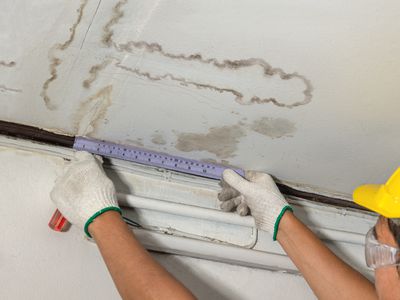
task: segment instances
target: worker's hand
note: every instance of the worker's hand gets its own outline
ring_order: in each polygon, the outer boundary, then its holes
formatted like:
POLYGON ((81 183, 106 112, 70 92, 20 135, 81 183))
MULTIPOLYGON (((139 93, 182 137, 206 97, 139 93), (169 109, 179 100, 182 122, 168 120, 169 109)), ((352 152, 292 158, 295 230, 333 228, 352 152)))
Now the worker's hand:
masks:
POLYGON ((252 215, 255 219, 256 225, 258 229, 266 231, 272 234, 275 241, 280 220, 286 210, 293 210, 280 192, 278 188, 270 175, 264 173, 252 171, 247 171, 245 175, 245 179, 232 170, 228 169, 223 172, 222 190, 218 195, 219 200, 222 201, 221 205, 221 209, 225 211, 232 211, 235 207, 240 215, 247 215, 249 206, 252 215))
POLYGON ((88 226, 98 216, 104 212, 110 210, 115 210, 121 212, 117 201, 115 188, 112 182, 106 175, 102 167, 102 161, 101 157, 96 157, 89 153, 82 151, 77 151, 70 164, 65 170, 64 174, 58 178, 50 195, 52 200, 60 211, 69 222, 83 229, 89 237, 88 226))

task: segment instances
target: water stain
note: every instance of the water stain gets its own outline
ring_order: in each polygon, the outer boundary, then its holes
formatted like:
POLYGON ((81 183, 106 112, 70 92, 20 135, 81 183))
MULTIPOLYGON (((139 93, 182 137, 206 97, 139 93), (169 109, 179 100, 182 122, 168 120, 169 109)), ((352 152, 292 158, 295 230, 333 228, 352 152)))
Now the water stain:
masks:
POLYGON ((208 159, 201 159, 200 161, 207 163, 210 163, 224 166, 234 168, 238 168, 237 166, 231 165, 229 161, 227 160, 221 159, 223 160, 219 160, 207 158, 208 159))
POLYGON ((92 66, 89 71, 89 78, 85 79, 82 84, 84 88, 90 88, 91 84, 97 79, 99 73, 109 65, 112 61, 111 59, 105 59, 102 63, 92 66))
POLYGON ((263 59, 259 58, 252 58, 236 60, 232 60, 226 59, 221 61, 215 58, 205 58, 201 53, 189 54, 177 54, 166 52, 160 44, 156 43, 150 43, 143 41, 129 41, 129 42, 115 46, 118 51, 131 53, 138 49, 150 53, 155 53, 173 60, 179 60, 196 62, 207 65, 211 65, 222 70, 236 70, 244 68, 255 67, 261 68, 264 76, 269 78, 273 76, 277 76, 282 80, 290 80, 297 79, 301 81, 305 87, 303 91, 303 99, 299 101, 295 101, 289 104, 286 104, 273 97, 269 97, 265 98, 254 95, 249 99, 245 99, 244 93, 233 88, 221 87, 214 85, 196 82, 168 73, 161 75, 153 75, 148 72, 144 72, 136 68, 130 68, 117 63, 117 67, 121 68, 152 80, 157 80, 168 79, 180 82, 180 84, 187 86, 190 85, 202 89, 208 89, 222 93, 227 92, 235 96, 235 101, 243 105, 259 104, 270 103, 279 107, 293 108, 298 106, 305 105, 311 102, 313 88, 310 81, 305 76, 298 73, 299 72, 287 73, 283 69, 273 67, 263 59))
POLYGON ((158 134, 157 132, 152 135, 152 139, 151 140, 153 144, 161 145, 165 145, 167 143, 163 135, 159 133, 158 134))
POLYGON ((125 0, 122 0, 118 2, 117 2, 115 6, 113 8, 113 13, 110 20, 109 20, 103 28, 103 30, 102 43, 108 47, 110 47, 114 44, 112 39, 114 32, 111 28, 118 23, 120 19, 124 16, 124 13, 121 8, 129 1, 125 0))
POLYGON ((213 85, 195 82, 187 79, 183 77, 179 77, 172 74, 168 73, 161 75, 154 75, 149 72, 142 71, 138 68, 132 68, 122 65, 119 61, 115 65, 116 67, 132 73, 137 75, 141 77, 144 77, 152 81, 157 81, 169 79, 170 80, 179 82, 183 86, 193 86, 199 89, 207 89, 221 93, 227 92, 233 94, 238 99, 243 99, 243 94, 232 89, 228 88, 221 88, 213 85))
POLYGON ((10 68, 16 66, 16 62, 12 61, 10 62, 0 61, 0 66, 4 67, 8 67, 10 68))
POLYGON ((81 103, 76 115, 75 119, 76 129, 77 135, 84 136, 95 132, 97 129, 100 123, 104 119, 108 109, 112 103, 112 97, 111 99, 112 90, 113 88, 111 84, 99 90, 96 94, 89 97, 88 99, 81 103))
POLYGON ((136 140, 128 139, 125 141, 129 144, 127 145, 133 145, 139 147, 144 147, 143 139, 141 138, 137 138, 136 140))
POLYGON ((220 164, 218 163, 220 162, 215 159, 209 158, 205 158, 207 159, 200 159, 200 161, 205 163, 220 164))
MULTIPOLYGON (((151 43, 144 41, 129 41, 125 43, 117 44, 113 41, 114 32, 112 28, 123 18, 124 14, 123 7, 129 0, 119 0, 113 8, 111 16, 103 28, 103 33, 101 41, 105 46, 115 48, 118 52, 133 53, 138 50, 148 53, 156 54, 172 60, 195 62, 205 65, 210 65, 215 67, 220 70, 231 70, 233 71, 246 68, 256 67, 261 69, 263 76, 269 78, 276 76, 285 81, 292 80, 300 80, 304 86, 302 93, 301 100, 294 100, 289 103, 285 103, 276 97, 263 97, 256 95, 245 96, 245 92, 240 89, 233 87, 227 87, 223 84, 208 83, 191 80, 183 76, 175 75, 170 73, 158 74, 153 74, 138 68, 134 68, 124 65, 117 59, 116 67, 144 78, 154 81, 169 80, 178 82, 181 86, 192 86, 198 89, 205 89, 221 93, 230 93, 235 97, 235 101, 242 105, 262 104, 269 103, 279 107, 292 108, 305 105, 311 102, 313 88, 311 82, 303 75, 297 72, 289 73, 280 68, 273 67, 263 59, 259 58, 251 58, 235 60, 226 59, 221 61, 216 58, 208 58, 199 53, 189 54, 176 54, 165 51, 161 45, 157 43, 151 43)), ((90 85, 96 78, 95 74, 101 70, 101 66, 100 69, 95 69, 89 81, 83 84, 90 85)))
POLYGON ((177 140, 175 147, 179 150, 184 152, 199 151, 207 151, 214 154, 218 157, 223 159, 235 156, 235 152, 237 149, 237 145, 242 137, 246 135, 241 126, 237 125, 230 126, 214 127, 209 129, 208 133, 204 134, 196 133, 178 133, 177 140))
POLYGON ((256 120, 250 125, 250 129, 258 133, 269 137, 273 139, 278 138, 287 137, 291 137, 294 132, 296 131, 296 127, 294 123, 286 119, 282 118, 271 118, 265 117, 258 120, 256 120))
POLYGON ((0 92, 5 93, 21 93, 22 91, 21 89, 17 89, 8 87, 4 85, 0 84, 0 92))
POLYGON ((42 87, 41 97, 43 98, 45 105, 49 110, 53 110, 57 107, 51 103, 51 100, 48 94, 48 89, 50 85, 50 83, 54 81, 57 77, 57 67, 61 64, 61 60, 55 57, 51 57, 50 59, 51 63, 49 66, 50 73, 51 75, 44 83, 42 87))
POLYGON ((50 77, 43 83, 42 88, 41 94, 40 94, 44 101, 45 105, 47 109, 52 110, 56 109, 56 105, 51 102, 51 98, 48 94, 48 90, 52 82, 58 78, 57 70, 58 66, 62 63, 61 59, 57 57, 55 53, 58 51, 63 51, 67 49, 71 45, 74 40, 77 28, 81 21, 83 17, 84 10, 89 0, 82 0, 80 6, 77 10, 77 16, 75 21, 69 30, 70 34, 68 38, 65 42, 56 44, 50 49, 49 54, 49 59, 50 63, 49 65, 50 77))

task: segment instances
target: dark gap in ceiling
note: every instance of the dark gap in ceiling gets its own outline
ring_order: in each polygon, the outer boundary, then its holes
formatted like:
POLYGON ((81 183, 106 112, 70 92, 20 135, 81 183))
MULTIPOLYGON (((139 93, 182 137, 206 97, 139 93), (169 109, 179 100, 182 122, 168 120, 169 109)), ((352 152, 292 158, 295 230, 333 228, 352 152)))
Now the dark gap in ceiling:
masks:
MULTIPOLYGON (((30 140, 57 146, 62 146, 72 148, 74 143, 74 137, 55 133, 32 126, 9 122, 0 120, 0 134, 13 137, 30 140)), ((298 190, 281 183, 276 183, 279 189, 284 195, 296 197, 314 202, 330 205, 340 208, 347 208, 365 211, 369 211, 369 210, 354 203, 343 199, 298 190)))

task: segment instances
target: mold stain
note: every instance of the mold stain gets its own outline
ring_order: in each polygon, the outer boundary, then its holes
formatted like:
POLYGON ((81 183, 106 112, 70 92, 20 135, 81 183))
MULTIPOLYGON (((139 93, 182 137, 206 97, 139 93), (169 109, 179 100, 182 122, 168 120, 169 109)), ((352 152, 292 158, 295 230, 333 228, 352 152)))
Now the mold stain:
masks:
POLYGON ((52 110, 56 109, 56 106, 51 102, 51 98, 48 94, 48 90, 52 82, 58 78, 57 70, 58 66, 62 63, 61 59, 57 57, 55 53, 58 51, 63 51, 67 49, 71 45, 74 40, 77 28, 81 21, 83 17, 84 10, 89 0, 82 0, 80 6, 77 10, 77 16, 75 21, 70 29, 70 33, 69 37, 65 42, 56 44, 50 49, 49 54, 49 59, 50 63, 49 65, 50 77, 43 83, 42 87, 41 96, 44 102, 47 109, 52 110))
POLYGON ((0 84, 0 92, 5 93, 21 93, 22 91, 21 89, 17 89, 8 87, 4 85, 0 84))
POLYGON ((4 61, 0 61, 0 66, 2 67, 6 67, 11 68, 15 66, 16 66, 16 62, 12 61, 8 62, 4 61))
POLYGON ((111 59, 107 59, 102 62, 102 63, 92 66, 89 71, 89 77, 85 80, 84 80, 82 84, 84 88, 88 89, 90 88, 92 83, 97 79, 99 73, 103 70, 110 64, 112 60, 111 59))
POLYGON ((152 135, 152 139, 151 140, 153 144, 160 145, 166 145, 167 142, 166 141, 163 135, 159 133, 158 134, 157 132, 152 135))
POLYGON ((129 1, 125 0, 120 0, 122 1, 117 2, 115 6, 113 8, 113 13, 110 20, 109 20, 103 28, 103 30, 102 43, 108 47, 110 47, 114 44, 112 39, 114 32, 112 29, 113 26, 117 24, 124 15, 124 13, 122 9, 121 8, 129 1))
POLYGON ((279 107, 292 108, 310 103, 312 99, 312 94, 313 88, 310 81, 305 76, 298 73, 299 72, 287 73, 283 69, 273 67, 263 59, 259 58, 252 58, 236 60, 230 60, 226 59, 222 61, 215 58, 207 58, 198 53, 194 54, 175 54, 166 52, 160 44, 156 43, 150 43, 143 41, 130 41, 124 44, 115 45, 116 49, 121 52, 126 52, 131 53, 138 49, 150 53, 154 53, 173 60, 179 60, 196 62, 207 65, 211 65, 221 70, 231 70, 233 71, 244 68, 255 67, 261 68, 263 75, 268 78, 273 76, 277 76, 282 80, 291 80, 296 79, 301 81, 305 87, 303 91, 303 99, 286 104, 273 97, 263 98, 255 95, 246 100, 244 94, 240 91, 233 88, 219 87, 219 86, 192 81, 185 78, 168 73, 161 75, 153 75, 148 72, 144 72, 137 68, 130 68, 126 66, 122 66, 120 62, 115 65, 120 68, 151 80, 158 80, 169 79, 174 81, 178 81, 181 85, 188 86, 193 86, 200 89, 207 89, 223 93, 230 93, 235 97, 235 101, 242 105, 261 104, 270 103, 279 107))
POLYGON ((273 139, 285 137, 291 137, 296 130, 296 127, 294 123, 286 119, 280 118, 271 118, 266 117, 256 120, 250 125, 250 129, 258 133, 273 139))
POLYGON ((86 100, 82 102, 79 108, 75 117, 76 130, 77 134, 82 136, 90 134, 95 133, 101 121, 104 120, 108 109, 112 103, 111 95, 113 87, 110 85, 101 89, 95 94, 91 96, 86 100))
POLYGON ((201 151, 206 151, 215 154, 219 158, 224 159, 235 156, 235 152, 237 149, 237 145, 242 137, 246 135, 241 126, 237 125, 233 125, 231 126, 213 127, 209 129, 208 133, 204 134, 196 133, 179 133, 177 137, 177 141, 175 145, 176 149, 184 152, 201 151))

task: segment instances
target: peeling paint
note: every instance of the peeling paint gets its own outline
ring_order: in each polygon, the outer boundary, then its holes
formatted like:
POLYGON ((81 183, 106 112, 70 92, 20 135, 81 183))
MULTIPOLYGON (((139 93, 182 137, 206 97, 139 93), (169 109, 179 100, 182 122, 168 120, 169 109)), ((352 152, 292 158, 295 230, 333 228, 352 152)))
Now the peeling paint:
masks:
POLYGON ((120 8, 125 5, 128 1, 126 0, 122 0, 118 2, 117 3, 113 9, 113 13, 110 20, 109 20, 103 28, 103 32, 102 43, 108 47, 111 47, 113 43, 112 37, 113 37, 114 32, 111 28, 116 24, 118 23, 120 19, 124 16, 124 12, 120 8))
POLYGON ((55 55, 55 51, 63 51, 67 49, 71 45, 74 40, 77 28, 81 21, 83 16, 84 10, 89 0, 82 0, 80 6, 77 10, 77 16, 76 20, 73 24, 70 29, 70 35, 68 39, 63 43, 57 43, 50 49, 49 54, 49 59, 50 63, 49 66, 50 76, 43 84, 41 94, 40 94, 44 101, 45 105, 47 109, 52 110, 56 109, 56 105, 53 103, 51 103, 51 99, 48 94, 48 90, 52 82, 58 78, 57 70, 58 66, 62 63, 62 60, 55 55))
POLYGON ((89 71, 89 77, 85 80, 84 80, 82 84, 84 88, 90 88, 92 83, 97 79, 99 72, 106 68, 112 61, 111 59, 105 59, 102 63, 92 66, 89 71))
POLYGON ((95 132, 98 128, 99 124, 104 118, 107 112, 107 110, 112 103, 111 95, 113 87, 110 85, 101 89, 95 94, 91 96, 86 100, 82 102, 79 108, 75 117, 76 131, 77 135, 84 136, 95 132))
POLYGON ((237 125, 230 126, 214 127, 209 129, 208 133, 204 134, 196 133, 179 133, 175 147, 179 150, 184 152, 199 151, 207 151, 214 154, 220 158, 227 158, 235 156, 235 152, 237 148, 240 138, 246 135, 241 126, 237 125))
POLYGON ((186 78, 167 73, 160 75, 154 75, 136 68, 132 68, 121 65, 120 61, 115 65, 120 68, 151 80, 158 80, 169 79, 174 81, 178 81, 181 85, 188 86, 190 85, 200 89, 208 89, 222 93, 227 92, 235 96, 235 101, 242 105, 261 104, 270 103, 279 107, 292 108, 310 103, 312 98, 312 94, 313 88, 310 81, 305 76, 298 73, 299 72, 287 73, 283 69, 273 67, 263 59, 259 58, 252 58, 236 60, 230 60, 226 59, 221 61, 215 58, 206 58, 201 54, 175 54, 166 52, 160 44, 156 43, 150 43, 143 41, 130 41, 124 44, 114 45, 118 51, 131 53, 135 50, 141 50, 150 53, 155 53, 167 58, 174 60, 179 60, 197 62, 206 65, 211 65, 221 70, 229 69, 234 71, 239 69, 253 67, 261 68, 264 76, 270 78, 277 75, 281 80, 291 80, 296 79, 301 81, 305 87, 303 91, 303 99, 286 104, 273 97, 262 97, 255 95, 249 99, 245 99, 244 93, 234 88, 220 87, 216 85, 192 81, 186 78))
POLYGON ((271 118, 265 117, 254 121, 250 126, 251 129, 256 132, 274 139, 274 138, 289 137, 296 131, 296 127, 294 123, 286 119, 282 118, 271 118))
POLYGON ((4 67, 8 67, 10 68, 16 66, 16 62, 12 61, 8 62, 4 61, 0 61, 0 66, 4 67))
POLYGON ((152 139, 151 140, 153 144, 161 145, 165 145, 167 143, 163 135, 159 133, 158 134, 157 132, 152 135, 152 139))

